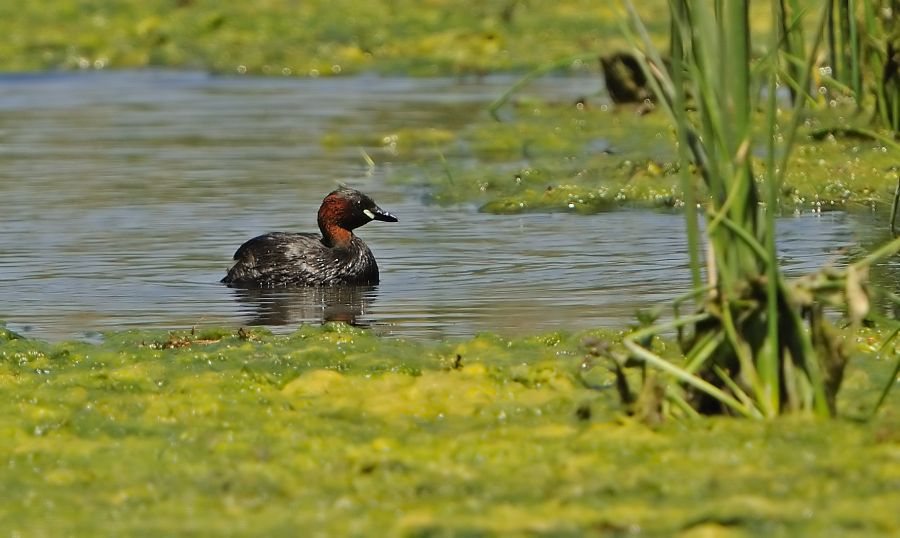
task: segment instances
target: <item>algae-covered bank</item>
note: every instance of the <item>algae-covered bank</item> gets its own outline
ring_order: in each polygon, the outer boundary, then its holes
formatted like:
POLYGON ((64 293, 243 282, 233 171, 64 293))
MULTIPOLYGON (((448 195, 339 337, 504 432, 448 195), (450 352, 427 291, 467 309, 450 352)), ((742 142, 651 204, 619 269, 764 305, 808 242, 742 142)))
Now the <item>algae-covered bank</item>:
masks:
MULTIPOLYGON (((287 337, 243 331, 108 334, 102 344, 38 342, 5 333, 0 343, 0 392, 4 502, 0 511, 0 530, 11 536, 181 535, 386 536, 505 535, 870 536, 900 533, 900 411, 895 395, 872 421, 857 421, 869 408, 893 364, 865 352, 867 340, 856 342, 858 354, 848 375, 840 420, 824 422, 789 417, 768 422, 709 419, 651 427, 621 415, 610 372, 586 360, 581 336, 554 334, 513 341, 486 334, 463 342, 428 344, 377 338, 362 330, 329 324, 322 328, 303 327, 287 337)), ((619 334, 594 333, 615 347, 619 334)))
MULTIPOLYGON (((0 71, 51 69, 116 69, 155 66, 201 69, 227 73, 302 76, 330 76, 369 70, 423 75, 466 74, 527 69, 572 54, 595 55, 624 42, 617 34, 618 24, 612 4, 585 0, 551 2, 498 1, 330 0, 243 2, 235 0, 120 0, 113 2, 74 0, 56 0, 52 2, 5 2, 0 5, 0 32, 7 37, 0 45, 0 71)), ((645 13, 655 13, 666 4, 656 0, 641 8, 645 13)), ((661 18, 655 28, 662 31, 667 25, 661 18)))
MULTIPOLYGON (((500 111, 500 122, 484 117, 471 123, 451 141, 440 141, 446 162, 432 156, 422 159, 417 167, 399 172, 392 179, 396 182, 421 182, 429 188, 433 201, 444 204, 474 203, 488 213, 513 214, 530 212, 597 213, 623 207, 660 208, 681 208, 684 203, 671 122, 660 112, 646 113, 644 106, 611 104, 605 90, 576 99, 557 100, 515 96, 500 111)), ((891 143, 865 133, 868 117, 849 106, 837 106, 830 110, 806 113, 779 197, 779 211, 785 214, 836 210, 853 211, 890 210, 897 183, 897 153, 891 143)), ((415 157, 412 136, 399 137, 400 156, 415 157)), ((766 173, 763 159, 754 158, 755 179, 761 184, 766 173)), ((762 146, 755 146, 754 155, 761 155, 762 146)), ((762 122, 761 112, 754 119, 762 122)))

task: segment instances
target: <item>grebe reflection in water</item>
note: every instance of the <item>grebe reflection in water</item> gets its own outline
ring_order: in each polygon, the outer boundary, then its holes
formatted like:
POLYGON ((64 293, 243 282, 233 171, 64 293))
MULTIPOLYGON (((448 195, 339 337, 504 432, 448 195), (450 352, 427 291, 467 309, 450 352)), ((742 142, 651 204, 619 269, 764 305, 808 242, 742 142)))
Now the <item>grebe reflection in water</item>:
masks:
POLYGON ((248 325, 269 325, 273 326, 296 325, 304 323, 322 323, 336 321, 343 322, 354 326, 367 327, 372 324, 367 314, 376 297, 377 286, 362 286, 349 285, 343 286, 287 288, 231 288, 242 312, 246 316, 248 325))

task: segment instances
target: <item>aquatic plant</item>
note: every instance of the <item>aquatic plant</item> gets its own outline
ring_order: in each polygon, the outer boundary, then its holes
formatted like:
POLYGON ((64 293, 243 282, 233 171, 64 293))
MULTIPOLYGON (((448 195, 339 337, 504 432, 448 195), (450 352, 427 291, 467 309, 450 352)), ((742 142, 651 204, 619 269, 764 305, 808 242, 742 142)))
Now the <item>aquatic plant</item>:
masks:
MULTIPOLYGON (((807 99, 799 99, 787 125, 781 125, 777 108, 777 76, 782 72, 778 53, 752 59, 748 1, 673 0, 669 5, 672 19, 671 70, 667 68, 630 1, 624 0, 630 25, 624 25, 661 107, 673 122, 678 144, 694 290, 686 297, 697 299, 698 312, 681 317, 676 306, 675 320, 642 328, 624 340, 631 357, 671 376, 676 382, 665 387, 665 391, 643 390, 643 399, 664 395, 656 404, 686 414, 728 413, 752 417, 771 417, 788 411, 833 416, 847 358, 839 333, 825 315, 826 307, 840 307, 855 326, 870 316, 870 292, 864 280, 872 263, 900 249, 897 239, 840 271, 830 268, 794 281, 785 280, 779 269, 775 240, 775 216, 783 179, 807 99), (646 343, 653 334, 677 329, 685 353, 684 362, 674 363, 652 352, 646 343), (703 285, 700 231, 694 195, 695 186, 694 166, 710 195, 705 228, 707 283, 703 285), (761 192, 754 178, 751 157, 759 108, 766 110, 762 128, 766 179, 761 192)), ((831 8, 827 3, 820 12, 816 33, 803 64, 798 88, 806 88, 831 8)), ((777 51, 785 24, 777 19, 782 4, 773 0, 769 51, 777 51)), ((625 401, 640 402, 628 389, 621 357, 614 357, 625 401)), ((659 383, 652 377, 644 377, 645 387, 659 383)))
POLYGON ((858 104, 863 104, 867 94, 873 95, 875 100, 876 119, 885 127, 897 132, 900 125, 900 20, 896 17, 900 8, 900 0, 831 0, 827 20, 827 46, 830 68, 826 72, 833 86, 850 94, 858 104))
MULTIPOLYGON (((817 62, 816 85, 819 90, 816 101, 824 105, 837 99, 851 99, 860 109, 874 100, 874 123, 897 133, 900 123, 900 18, 896 17, 900 9, 900 0, 830 0, 825 3, 825 49, 817 62)), ((795 104, 798 95, 812 96, 808 85, 801 85, 806 69, 803 62, 806 46, 804 31, 806 10, 795 0, 780 0, 776 6, 780 45, 786 65, 782 75, 790 87, 795 104)))

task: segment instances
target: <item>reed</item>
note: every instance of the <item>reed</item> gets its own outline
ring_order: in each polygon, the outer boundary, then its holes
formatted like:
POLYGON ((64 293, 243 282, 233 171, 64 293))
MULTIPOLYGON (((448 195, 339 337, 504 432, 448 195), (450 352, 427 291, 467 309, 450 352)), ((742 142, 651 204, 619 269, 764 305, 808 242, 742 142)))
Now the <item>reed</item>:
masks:
MULTIPOLYGON (((726 413, 752 417, 771 417, 788 411, 826 416, 835 414, 835 401, 847 359, 837 332, 825 314, 826 306, 842 308, 852 323, 860 323, 871 311, 865 276, 869 265, 900 250, 898 239, 842 271, 827 269, 794 281, 786 280, 779 269, 776 251, 776 215, 781 184, 807 99, 798 99, 785 124, 780 124, 777 112, 778 77, 786 72, 777 50, 784 47, 786 29, 803 26, 784 7, 796 4, 772 0, 772 32, 764 48, 772 52, 758 59, 752 59, 748 0, 672 0, 671 71, 654 47, 630 0, 624 0, 628 23, 623 25, 662 108, 670 116, 675 130, 686 198, 693 200, 698 184, 688 170, 696 169, 710 200, 705 210, 706 227, 701 241, 695 204, 686 204, 685 214, 697 307, 697 312, 660 325, 647 326, 624 339, 631 357, 664 373, 671 379, 660 404, 674 413, 726 413), (671 362, 652 352, 646 344, 653 334, 677 329, 684 352, 684 361, 671 362), (757 185, 752 155, 757 148, 762 149, 765 177, 762 191, 757 185), (700 283, 700 245, 706 242, 707 286, 700 283)), ((796 77, 795 88, 808 88, 818 51, 833 19, 831 1, 820 9, 814 35, 802 58, 789 59, 796 77)), ((796 54, 803 42, 792 42, 791 54, 796 54)), ((851 40, 852 30, 840 33, 851 40)), ((617 358, 617 371, 626 362, 617 358)))
POLYGON ((863 0, 862 7, 863 33, 859 40, 862 45, 853 49, 863 67, 864 74, 871 74, 872 81, 870 85, 875 98, 875 109, 881 125, 891 130, 895 139, 900 130, 900 0, 863 0))
POLYGON ((799 96, 810 97, 809 88, 801 88, 798 82, 804 78, 803 60, 806 56, 806 47, 805 30, 803 24, 803 11, 797 0, 779 0, 777 14, 779 46, 785 57, 785 79, 789 85, 792 100, 795 104, 799 96))
POLYGON ((874 101, 875 123, 896 133, 900 130, 900 16, 900 0, 829 0, 828 5, 826 49, 828 53, 828 69, 824 70, 823 84, 833 93, 842 94, 852 98, 860 108, 865 107, 870 100, 874 101))
MULTIPOLYGON (((826 106, 837 99, 850 100, 860 109, 874 110, 873 124, 896 134, 900 129, 900 16, 900 0, 828 0, 824 3, 825 15, 825 38, 823 54, 817 59, 816 86, 821 90, 817 101, 820 106, 826 106)), ((779 33, 778 47, 785 62, 781 77, 790 87, 793 104, 801 96, 812 98, 811 88, 799 82, 806 75, 803 60, 806 55, 805 17, 809 12, 799 0, 779 0, 774 23, 778 25, 779 33)))

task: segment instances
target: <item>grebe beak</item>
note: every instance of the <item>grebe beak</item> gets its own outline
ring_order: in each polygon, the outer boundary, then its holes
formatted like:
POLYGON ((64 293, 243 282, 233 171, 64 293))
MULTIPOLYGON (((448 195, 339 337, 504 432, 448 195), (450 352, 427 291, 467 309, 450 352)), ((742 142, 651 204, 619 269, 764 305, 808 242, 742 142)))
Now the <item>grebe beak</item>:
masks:
POLYGON ((364 210, 364 212, 370 219, 383 221, 388 222, 396 222, 399 220, 395 216, 388 212, 387 212, 376 206, 370 210, 364 210))

